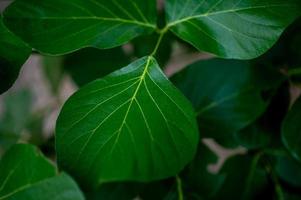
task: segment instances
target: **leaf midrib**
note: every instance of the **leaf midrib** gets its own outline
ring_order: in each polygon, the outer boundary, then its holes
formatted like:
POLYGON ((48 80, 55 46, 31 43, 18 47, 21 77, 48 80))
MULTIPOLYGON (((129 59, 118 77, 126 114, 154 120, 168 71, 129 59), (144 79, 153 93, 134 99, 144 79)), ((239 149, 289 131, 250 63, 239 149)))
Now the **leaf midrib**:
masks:
MULTIPOLYGON (((167 25, 169 27, 171 27, 177 25, 181 23, 195 19, 204 17, 204 18, 215 15, 222 14, 223 14, 242 11, 256 9, 261 9, 275 7, 284 7, 282 6, 292 7, 295 5, 291 4, 274 4, 272 5, 265 5, 261 6, 247 7, 232 9, 224 10, 213 12, 207 12, 202 14, 196 15, 191 16, 180 19, 172 22, 167 25)), ((210 8, 209 10, 211 10, 210 8)))

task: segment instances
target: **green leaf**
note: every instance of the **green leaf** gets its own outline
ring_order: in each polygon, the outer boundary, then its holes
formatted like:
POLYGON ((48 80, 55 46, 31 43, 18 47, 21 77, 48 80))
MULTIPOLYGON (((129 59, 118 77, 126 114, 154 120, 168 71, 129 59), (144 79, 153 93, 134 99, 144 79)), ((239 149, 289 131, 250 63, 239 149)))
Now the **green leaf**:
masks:
POLYGON ((300 147, 301 139, 301 126, 300 122, 301 116, 301 97, 299 97, 299 98, 295 103, 292 108, 287 115, 282 125, 282 140, 284 144, 290 152, 297 160, 301 161, 301 145, 300 147))
POLYGON ((0 14, 0 94, 8 90, 13 84, 17 78, 22 65, 23 65, 29 56, 31 52, 31 49, 27 46, 18 38, 10 32, 7 29, 4 25, 2 21, 2 17, 0 14))
POLYGON ((36 148, 30 145, 20 144, 14 146, 5 154, 0 163, 0 199, 3 200, 24 199, 29 200, 38 200, 43 199, 48 200, 52 199, 63 200, 82 200, 84 199, 75 182, 70 177, 63 173, 63 174, 56 176, 56 169, 36 148))
POLYGON ((114 0, 110 1, 106 0, 72 0, 68 1, 62 0, 19 0, 12 3, 4 12, 5 24, 10 29, 28 43, 34 48, 43 53, 52 54, 63 54, 77 50, 84 47, 110 48, 121 45, 140 35, 150 33, 155 30, 156 14, 156 5, 154 0, 114 0))
POLYGON ((289 86, 286 82, 279 87, 276 93, 271 96, 273 96, 267 109, 265 113, 255 122, 242 130, 234 134, 234 138, 237 143, 241 145, 250 150, 272 147, 282 147, 281 136, 281 124, 287 112, 290 103, 289 86))
POLYGON ((22 90, 18 91, 15 91, 12 95, 9 91, 3 99, 3 110, 2 115, 0 118, 0 154, 1 156, 1 151, 5 151, 12 145, 16 143, 21 137, 21 135, 26 127, 28 120, 30 116, 32 105, 32 94, 27 90, 22 90))
POLYGON ((183 184, 187 189, 188 191, 183 193, 193 193, 190 191, 194 191, 205 199, 209 199, 213 197, 220 189, 225 179, 225 176, 215 174, 209 171, 209 164, 215 164, 218 162, 218 158, 216 154, 211 151, 208 147, 203 144, 200 144, 197 154, 194 159, 187 169, 186 175, 183 180, 183 184))
POLYGON ((301 164, 291 157, 286 155, 280 155, 276 157, 277 161, 275 166, 275 170, 280 178, 290 184, 295 187, 301 187, 301 164))
POLYGON ((239 144, 248 149, 257 149, 262 148, 267 146, 271 143, 272 137, 273 134, 270 131, 266 130, 261 126, 259 124, 255 123, 238 132, 234 134, 235 139, 239 144))
POLYGON ((199 127, 208 137, 219 138, 224 138, 240 130, 256 120, 266 109, 268 102, 262 95, 262 91, 268 91, 283 81, 283 77, 277 72, 273 70, 265 68, 260 68, 256 66, 250 66, 247 62, 231 60, 213 59, 214 60, 201 61, 191 65, 174 77, 172 79, 178 87, 193 104, 197 113, 199 121, 199 127))
POLYGON ((194 157, 198 141, 198 134, 195 116, 190 104, 182 95, 168 80, 164 75, 153 57, 144 57, 126 67, 107 76, 103 79, 97 80, 82 88, 69 99, 63 107, 57 122, 56 133, 56 146, 58 161, 60 167, 85 182, 94 185, 105 182, 116 181, 149 181, 166 178, 177 174, 194 157))
POLYGON ((102 77, 130 63, 130 59, 126 55, 120 47, 108 50, 101 50, 93 48, 89 48, 83 49, 72 54, 66 56, 63 63, 64 67, 71 75, 73 79, 76 83, 80 87, 92 81, 102 77))
POLYGON ((239 0, 229 0, 225 1, 221 0, 167 0, 166 5, 168 25, 175 34, 200 50, 204 50, 222 57, 227 58, 248 59, 256 57, 268 50, 277 40, 286 27, 297 17, 300 15, 300 0, 239 0))
POLYGON ((220 189, 213 199, 253 199, 263 191, 264 191, 269 183, 264 170, 258 165, 260 160, 260 156, 253 157, 248 155, 238 155, 240 156, 235 156, 226 161, 219 174, 225 176, 225 180, 221 186, 220 189))
POLYGON ((107 184, 101 185, 100 188, 95 191, 86 193, 87 199, 92 200, 132 200, 139 195, 138 194, 141 186, 136 184, 130 183, 109 183, 107 184))

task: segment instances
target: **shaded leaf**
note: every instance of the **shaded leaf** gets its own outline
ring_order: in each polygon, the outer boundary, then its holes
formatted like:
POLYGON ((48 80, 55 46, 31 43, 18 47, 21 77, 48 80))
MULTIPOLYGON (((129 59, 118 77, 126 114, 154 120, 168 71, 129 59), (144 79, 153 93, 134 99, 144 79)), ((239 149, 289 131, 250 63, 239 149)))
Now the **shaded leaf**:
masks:
POLYGON ((63 63, 64 67, 71 75, 74 80, 78 86, 82 86, 94 80, 102 77, 130 63, 130 59, 126 56, 122 49, 123 48, 116 48, 108 50, 102 50, 91 48, 86 48, 88 49, 83 49, 72 54, 66 56, 63 63))
POLYGON ((3 102, 4 108, 2 115, 0 118, 0 150, 4 151, 8 149, 11 145, 16 143, 21 137, 22 132, 26 126, 30 115, 32 103, 32 96, 29 90, 21 90, 13 93, 13 94, 9 93, 3 98, 3 102))
POLYGON ((287 182, 295 187, 301 187, 301 164, 292 158, 286 155, 280 155, 276 157, 277 160, 275 166, 275 170, 280 178, 283 180, 287 182))
POLYGON ((259 165, 260 157, 255 156, 255 157, 250 156, 246 155, 238 155, 240 156, 235 156, 226 161, 224 165, 219 174, 225 176, 225 180, 221 186, 220 189, 213 199, 253 199, 263 191, 265 190, 268 183, 268 180, 265 172, 259 165))
POLYGON ((70 1, 60 0, 19 0, 12 3, 4 12, 5 22, 9 29, 15 33, 34 48, 44 53, 51 54, 63 54, 77 50, 84 47, 110 48, 121 45, 140 35, 149 33, 155 30, 156 14, 156 10, 155 1, 151 0, 114 0, 110 1, 104 0, 74 0, 70 1))
POLYGON ((8 90, 13 84, 17 78, 19 74, 19 72, 22 66, 25 62, 29 56, 31 52, 31 49, 27 46, 18 38, 10 32, 7 29, 4 25, 2 21, 2 16, 0 16, 0 94, 8 90))
POLYGON ((301 161, 301 145, 300 147, 301 141, 301 126, 300 122, 301 116, 301 97, 299 97, 299 98, 295 103, 292 108, 287 115, 282 125, 282 140, 284 144, 293 156, 294 157, 300 161, 301 161))
POLYGON ((167 0, 166 5, 168 25, 175 34, 184 40, 188 42, 200 50, 204 50, 222 57, 227 58, 248 59, 256 57, 262 54, 270 48, 277 40, 286 27, 296 18, 300 15, 300 0, 243 0, 239 1, 235 0, 229 0, 225 1, 219 0, 204 1, 196 0, 167 0))
POLYGON ((201 61, 191 65, 181 72, 176 75, 172 79, 178 87, 192 103, 196 110, 199 121, 199 128, 206 134, 205 137, 222 138, 226 137, 240 130, 255 121, 265 110, 269 102, 261 93, 270 91, 276 85, 278 86, 283 80, 283 76, 276 71, 268 68, 259 68, 255 66, 250 66, 247 62, 231 60, 213 59, 214 60, 201 61))
POLYGON ((52 199, 63 200, 80 200, 84 199, 76 184, 70 177, 65 174, 63 174, 56 176, 56 169, 36 148, 30 145, 19 144, 14 146, 5 154, 0 163, 0 199, 5 200, 15 199, 38 200, 43 199, 48 200, 52 199))
POLYGON ((78 91, 66 102, 57 121, 56 134, 56 147, 59 165, 76 177, 95 186, 102 182, 123 181, 150 181, 164 178, 175 175, 193 158, 198 141, 198 133, 193 110, 188 102, 163 74, 153 57, 144 57, 124 68, 89 84, 78 91))
POLYGON ((217 155, 211 151, 208 147, 203 144, 200 144, 197 154, 193 161, 189 166, 187 170, 186 174, 183 180, 184 181, 183 185, 184 185, 186 189, 185 193, 189 194, 195 192, 201 196, 205 199, 209 199, 213 197, 220 189, 226 176, 220 175, 215 174, 209 171, 209 164, 217 164, 218 159, 217 155))

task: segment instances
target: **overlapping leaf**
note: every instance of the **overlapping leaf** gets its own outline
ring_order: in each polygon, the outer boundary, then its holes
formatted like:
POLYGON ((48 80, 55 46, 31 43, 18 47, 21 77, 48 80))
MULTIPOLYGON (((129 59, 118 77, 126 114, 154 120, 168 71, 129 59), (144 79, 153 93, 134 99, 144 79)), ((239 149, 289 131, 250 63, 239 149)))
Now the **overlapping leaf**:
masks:
POLYGON ((63 66, 71 75, 73 79, 78 86, 82 86, 92 81, 105 76, 114 71, 130 63, 130 58, 126 56, 121 47, 118 47, 113 49, 107 50, 101 50, 93 48, 89 48, 83 49, 72 54, 68 55, 64 58, 63 66))
POLYGON ((7 29, 4 25, 2 21, 2 16, 0 16, 0 94, 4 92, 10 88, 17 78, 19 74, 20 69, 29 56, 31 52, 30 48, 27 46, 18 38, 10 32, 7 29))
POLYGON ((199 120, 200 129, 209 137, 220 138, 224 138, 242 129, 252 122, 264 112, 269 102, 262 96, 262 91, 268 91, 283 80, 283 77, 277 72, 273 70, 268 70, 264 68, 259 69, 255 67, 250 66, 247 62, 230 60, 215 59, 211 60, 198 62, 190 66, 175 76, 173 80, 178 87, 192 103, 196 110, 199 120))
POLYGON ((63 200, 83 200, 84 198, 79 190, 77 186, 71 178, 65 174, 63 174, 56 176, 56 168, 47 160, 32 146, 23 144, 19 144, 14 146, 5 154, 0 163, 0 199, 3 200, 22 199, 31 200, 39 200, 43 199, 48 200, 52 199, 63 200))
POLYGON ((161 71, 153 57, 145 57, 124 68, 109 75, 103 79, 97 80, 82 88, 66 102, 57 121, 56 136, 56 147, 59 165, 76 177, 93 185, 97 185, 104 182, 125 180, 148 181, 165 178, 176 174, 191 160, 194 155, 198 141, 198 133, 193 110, 189 103, 167 79, 161 71))
POLYGON ((190 43, 199 49, 213 53, 221 57, 228 58, 248 59, 256 57, 268 50, 277 40, 283 31, 296 17, 300 15, 300 6, 301 2, 297 0, 226 0, 228 1, 220 0, 167 0, 166 5, 168 25, 174 33, 184 40, 190 43))
POLYGON ((300 122, 301 118, 301 96, 296 102, 289 113, 287 115, 283 123, 282 130, 282 139, 285 145, 293 156, 300 161, 301 161, 301 145, 300 147, 301 139, 301 126, 300 122))
POLYGON ((18 0, 11 4, 6 10, 4 14, 6 24, 11 30, 36 49, 44 53, 53 54, 64 54, 88 46, 100 48, 109 48, 117 46, 127 42, 132 39, 142 34, 149 33, 155 30, 156 14, 156 6, 155 1, 151 0, 67 0, 18 0))

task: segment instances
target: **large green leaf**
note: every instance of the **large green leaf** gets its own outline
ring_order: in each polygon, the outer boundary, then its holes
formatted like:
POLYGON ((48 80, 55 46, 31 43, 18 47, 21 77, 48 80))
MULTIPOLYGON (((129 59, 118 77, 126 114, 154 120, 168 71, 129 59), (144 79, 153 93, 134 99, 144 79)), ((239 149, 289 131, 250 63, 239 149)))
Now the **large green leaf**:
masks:
POLYGON ((103 79, 97 80, 82 88, 66 102, 57 121, 56 136, 56 150, 60 167, 75 176, 94 185, 104 182, 127 180, 148 181, 165 178, 176 174, 193 158, 198 142, 198 134, 194 112, 189 103, 182 95, 168 80, 164 75, 153 57, 144 57, 126 67, 107 76, 103 79))
POLYGON ((300 147, 301 139, 301 125, 300 121, 301 117, 301 97, 299 97, 299 98, 293 106, 289 113, 287 115, 283 123, 282 130, 282 138, 283 142, 287 148, 294 157, 300 161, 301 161, 301 145, 300 147))
POLYGON ((262 91, 267 91, 275 85, 279 85, 283 78, 279 73, 273 70, 262 67, 262 68, 251 66, 246 62, 242 61, 214 59, 213 60, 201 61, 189 66, 184 70, 172 78, 178 87, 186 96, 190 100, 194 106, 198 115, 200 128, 208 137, 221 138, 227 137, 245 127, 258 118, 266 109, 268 102, 262 95, 262 91))
POLYGON ((139 35, 149 33, 155 30, 156 14, 156 5, 154 0, 68 0, 18 0, 11 4, 4 13, 6 25, 15 33, 34 48, 44 53, 53 54, 64 54, 84 47, 111 48, 125 43, 139 35))
POLYGON ((225 1, 221 0, 167 0, 166 5, 168 25, 174 33, 184 40, 190 43, 198 49, 207 51, 215 54, 221 57, 228 58, 248 59, 256 57, 268 50, 277 40, 286 27, 300 14, 300 0, 294 0, 229 0, 225 1))
POLYGON ((0 94, 6 91, 10 88, 17 78, 18 75, 21 67, 27 59, 31 53, 31 49, 27 46, 18 38, 10 32, 7 29, 4 25, 2 21, 2 17, 0 14, 0 94))
POLYGON ((0 163, 0 200, 15 200, 19 199, 34 200, 42 200, 40 199, 48 200, 52 199, 63 200, 82 200, 84 199, 75 182, 70 177, 65 174, 63 174, 56 176, 56 169, 36 148, 30 145, 20 144, 14 146, 5 154, 0 163))

